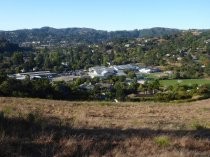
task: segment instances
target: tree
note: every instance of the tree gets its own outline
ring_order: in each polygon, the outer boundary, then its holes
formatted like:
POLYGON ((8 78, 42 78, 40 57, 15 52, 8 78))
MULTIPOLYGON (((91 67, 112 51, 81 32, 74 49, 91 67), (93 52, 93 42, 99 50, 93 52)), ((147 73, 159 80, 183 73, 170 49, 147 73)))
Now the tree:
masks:
POLYGON ((44 55, 42 53, 38 53, 35 58, 35 62, 37 67, 42 68, 44 64, 44 55))
POLYGON ((44 98, 52 98, 53 93, 52 91, 52 87, 49 80, 47 79, 40 79, 32 81, 32 83, 33 89, 32 87, 33 94, 31 94, 35 97, 44 98))
POLYGON ((130 93, 136 93, 139 87, 139 83, 138 85, 136 78, 134 81, 133 79, 133 83, 132 81, 130 85, 129 84, 129 89, 130 93))
POLYGON ((23 54, 19 52, 15 52, 12 56, 12 61, 14 65, 20 65, 24 63, 23 56, 23 54))
POLYGON ((7 79, 7 77, 6 73, 0 71, 0 84, 7 79))
POLYGON ((209 61, 205 68, 205 72, 209 77, 210 75, 210 61, 209 61))
POLYGON ((67 84, 64 82, 54 82, 52 87, 53 89, 54 94, 53 92, 53 98, 58 99, 69 99, 71 96, 71 91, 67 84))
POLYGON ((132 79, 136 78, 136 76, 135 72, 131 71, 128 72, 128 77, 132 79))
POLYGON ((47 56, 44 61, 44 67, 45 69, 49 69, 52 68, 52 65, 50 60, 47 56))
POLYGON ((116 82, 114 86, 114 88, 116 92, 116 95, 115 93, 116 98, 120 100, 124 100, 125 98, 125 87, 124 83, 120 82, 116 82))
POLYGON ((160 84, 159 80, 155 80, 151 82, 150 82, 153 92, 153 94, 155 94, 155 90, 159 90, 160 88, 160 84))
POLYGON ((28 71, 32 69, 36 66, 35 59, 34 61, 35 55, 32 53, 30 53, 29 56, 28 62, 27 60, 24 64, 24 68, 27 72, 28 71))
POLYGON ((54 52, 50 53, 50 54, 49 58, 53 66, 60 66, 62 61, 62 57, 63 59, 62 54, 62 53, 57 52, 54 52))
POLYGON ((0 86, 0 93, 1 93, 5 96, 9 96, 9 93, 10 95, 12 91, 11 86, 8 81, 3 81, 1 85, 0 86))
POLYGON ((210 43, 208 43, 207 48, 207 52, 210 56, 210 43))
POLYGON ((0 86, 0 91, 4 94, 2 95, 9 96, 22 96, 20 95, 22 92, 22 88, 21 81, 15 79, 9 78, 7 80, 3 81, 1 85, 0 86))

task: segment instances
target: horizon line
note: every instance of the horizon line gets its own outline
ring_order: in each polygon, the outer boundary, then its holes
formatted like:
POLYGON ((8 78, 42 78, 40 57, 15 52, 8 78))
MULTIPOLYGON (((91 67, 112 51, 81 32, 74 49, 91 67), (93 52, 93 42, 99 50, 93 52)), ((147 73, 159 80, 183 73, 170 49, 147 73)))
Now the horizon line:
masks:
POLYGON ((209 30, 210 28, 183 28, 167 27, 156 26, 152 27, 147 27, 139 29, 140 28, 128 29, 113 29, 115 30, 102 29, 87 27, 79 27, 75 26, 71 27, 61 27, 45 26, 41 26, 43 27, 39 27, 23 28, 7 29, 0 29, 0 31, 9 31, 7 32, 11 31, 26 30, 40 29, 45 28, 60 29, 69 29, 73 28, 84 29, 91 29, 99 31, 105 31, 109 32, 122 31, 129 31, 140 30, 144 30, 158 28, 172 29, 183 30, 181 31, 194 30, 209 30))

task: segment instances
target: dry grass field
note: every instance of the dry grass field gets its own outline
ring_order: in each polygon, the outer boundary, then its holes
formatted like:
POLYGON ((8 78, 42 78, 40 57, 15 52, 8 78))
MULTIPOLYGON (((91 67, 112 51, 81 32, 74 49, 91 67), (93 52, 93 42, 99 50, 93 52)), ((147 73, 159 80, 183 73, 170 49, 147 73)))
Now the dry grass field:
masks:
POLYGON ((57 157, 80 156, 112 156, 123 157, 131 156, 172 157, 210 157, 210 100, 205 100, 194 102, 174 104, 175 103, 162 103, 150 102, 132 103, 86 102, 76 102, 45 100, 40 99, 10 98, 0 97, 0 156, 29 156, 34 157, 41 156, 46 157, 53 156, 57 157))

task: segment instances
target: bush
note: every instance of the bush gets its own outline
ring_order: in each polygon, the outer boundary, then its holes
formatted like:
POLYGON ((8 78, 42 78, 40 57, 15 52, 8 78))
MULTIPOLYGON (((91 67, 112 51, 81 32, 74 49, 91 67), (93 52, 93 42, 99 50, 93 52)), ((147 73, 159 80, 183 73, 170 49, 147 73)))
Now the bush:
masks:
POLYGON ((38 111, 33 111, 35 112, 30 112, 27 116, 27 120, 31 123, 37 123, 37 124, 41 122, 42 116, 42 114, 38 111))
POLYGON ((192 128, 198 130, 203 130, 207 128, 206 125, 202 124, 198 122, 194 122, 192 125, 192 128))
POLYGON ((190 94, 183 90, 178 90, 180 91, 177 91, 175 98, 176 99, 178 100, 183 99, 188 99, 192 97, 190 94))
POLYGON ((197 94, 202 95, 202 94, 206 94, 210 93, 210 91, 209 86, 205 85, 203 85, 199 87, 197 91, 197 94))
POLYGON ((154 138, 154 142, 160 147, 166 147, 170 145, 170 140, 168 136, 159 136, 154 138))
POLYGON ((167 102, 175 99, 175 97, 173 93, 157 93, 155 96, 155 100, 160 101, 167 102))

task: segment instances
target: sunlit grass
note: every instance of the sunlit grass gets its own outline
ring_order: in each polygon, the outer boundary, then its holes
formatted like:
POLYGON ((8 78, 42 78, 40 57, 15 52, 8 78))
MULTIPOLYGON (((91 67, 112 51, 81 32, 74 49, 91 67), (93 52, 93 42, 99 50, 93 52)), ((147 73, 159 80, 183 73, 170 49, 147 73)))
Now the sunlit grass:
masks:
POLYGON ((183 85, 192 85, 196 84, 199 85, 203 85, 207 84, 205 85, 210 85, 210 79, 177 79, 173 80, 161 80, 160 83, 161 85, 166 86, 173 86, 178 84, 183 85))

